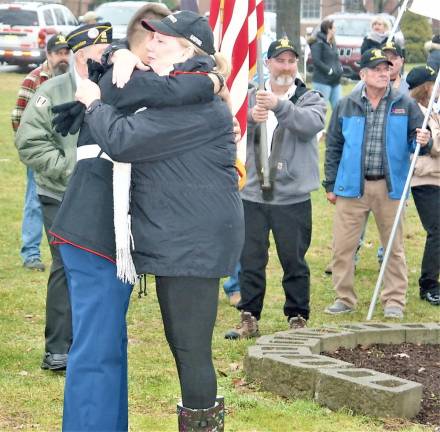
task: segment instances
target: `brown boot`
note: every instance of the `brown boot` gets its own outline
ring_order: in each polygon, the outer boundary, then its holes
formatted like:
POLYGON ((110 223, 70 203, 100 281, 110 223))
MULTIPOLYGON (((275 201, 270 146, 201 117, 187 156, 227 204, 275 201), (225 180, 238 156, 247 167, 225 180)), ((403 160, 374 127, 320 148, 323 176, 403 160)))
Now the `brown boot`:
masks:
POLYGON ((258 323, 257 319, 249 312, 241 311, 240 319, 241 318, 240 324, 236 328, 229 331, 225 334, 225 338, 234 340, 239 339, 259 337, 258 323))
POLYGON ((192 409, 184 407, 180 404, 177 405, 178 423, 178 432, 224 432, 224 402, 223 398, 217 398, 217 402, 215 403, 214 407, 206 409, 192 409))
POLYGON ((298 329, 303 328, 307 326, 307 320, 300 315, 296 315, 298 316, 293 316, 288 320, 289 328, 292 329, 298 329))

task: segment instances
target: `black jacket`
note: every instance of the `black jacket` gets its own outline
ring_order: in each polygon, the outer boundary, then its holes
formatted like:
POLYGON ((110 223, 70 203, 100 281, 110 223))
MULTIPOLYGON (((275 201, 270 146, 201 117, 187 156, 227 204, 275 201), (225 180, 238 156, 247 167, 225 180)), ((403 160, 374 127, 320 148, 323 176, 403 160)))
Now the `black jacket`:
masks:
POLYGON ((380 42, 378 42, 368 37, 367 35, 363 40, 361 47, 361 54, 370 49, 376 48, 380 49, 386 42, 388 38, 386 35, 380 42))
POLYGON ((94 128, 90 131, 95 140, 113 160, 132 163, 132 192, 131 201, 132 231, 134 239, 134 260, 137 272, 165 276, 221 277, 232 273, 240 255, 244 236, 243 210, 237 187, 237 174, 234 167, 236 152, 232 131, 232 117, 226 105, 219 100, 207 103, 194 105, 182 117, 183 108, 168 108, 166 113, 162 110, 146 110, 125 118, 109 105, 99 103, 86 117, 86 122, 94 128))
MULTIPOLYGON (((76 165, 55 220, 51 229, 52 234, 60 241, 65 241, 113 261, 115 260, 115 243, 113 213, 112 163, 105 159, 93 158, 79 161, 76 165)), ((144 106, 152 107, 179 106, 213 100, 213 85, 208 77, 191 74, 184 74, 167 77, 160 77, 154 73, 135 71, 131 79, 123 89, 116 88, 111 82, 112 71, 108 70, 99 82, 103 101, 114 106, 122 113, 129 114, 144 106)), ((78 140, 78 146, 96 143, 90 132, 90 123, 83 123, 78 140)), ((209 70, 211 66, 204 63, 199 63, 196 59, 184 65, 180 65, 180 70, 194 69, 209 70)), ((180 109, 178 113, 170 109, 174 116, 178 116, 182 124, 190 117, 189 110, 180 109)), ((167 144, 176 144, 174 135, 168 134, 167 144)), ((165 117, 169 110, 164 107, 162 113, 165 117)), ((162 142, 155 142, 160 148, 162 142)))
POLYGON ((342 66, 339 60, 339 55, 338 50, 335 44, 331 45, 327 41, 326 36, 323 32, 319 32, 316 37, 316 41, 311 46, 311 52, 313 63, 313 82, 334 86, 339 84, 342 76, 343 70, 342 66))

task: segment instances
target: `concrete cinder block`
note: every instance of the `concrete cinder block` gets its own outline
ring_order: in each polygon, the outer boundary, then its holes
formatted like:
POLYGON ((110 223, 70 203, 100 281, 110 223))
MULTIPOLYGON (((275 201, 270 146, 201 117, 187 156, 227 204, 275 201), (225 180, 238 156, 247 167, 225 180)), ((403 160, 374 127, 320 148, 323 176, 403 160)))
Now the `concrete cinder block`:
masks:
POLYGON ((300 398, 313 399, 315 388, 315 384, 320 368, 336 368, 351 367, 354 365, 342 361, 319 355, 281 354, 269 354, 263 356, 262 360, 247 362, 245 368, 246 375, 251 379, 258 380, 262 388, 284 397, 293 398, 300 398))
POLYGON ((320 349, 321 343, 319 339, 315 338, 304 337, 289 335, 288 336, 281 333, 261 337, 256 340, 256 344, 261 345, 285 345, 298 346, 310 349, 313 354, 320 354, 320 349))
POLYGON ((358 323, 354 324, 346 324, 341 327, 351 332, 354 332, 356 336, 356 344, 367 346, 373 344, 399 344, 405 342, 406 334, 405 328, 403 328, 401 324, 375 323, 358 323))
POLYGON ((315 400, 319 403, 335 410, 345 406, 358 413, 383 417, 398 417, 413 418, 420 410, 422 391, 422 385, 417 383, 372 370, 355 368, 334 369, 320 369, 317 378, 315 392, 315 400))
POLYGON ((315 329, 311 328, 306 328, 291 330, 282 333, 288 334, 292 334, 297 336, 313 338, 317 338, 321 341, 320 350, 322 352, 332 352, 341 347, 350 349, 356 347, 357 341, 355 332, 340 329, 333 327, 324 327, 315 329))
POLYGON ((401 325, 405 330, 405 340, 407 343, 422 344, 440 344, 440 325, 436 323, 402 323, 401 325))

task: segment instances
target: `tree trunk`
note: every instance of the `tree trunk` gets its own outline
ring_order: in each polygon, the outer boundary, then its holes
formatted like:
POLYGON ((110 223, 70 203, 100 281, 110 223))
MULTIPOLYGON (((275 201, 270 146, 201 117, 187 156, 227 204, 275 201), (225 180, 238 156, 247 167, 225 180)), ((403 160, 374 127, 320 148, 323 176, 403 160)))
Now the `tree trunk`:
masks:
POLYGON ((276 0, 277 25, 276 27, 277 39, 286 36, 292 41, 299 50, 300 48, 300 12, 301 0, 276 0))

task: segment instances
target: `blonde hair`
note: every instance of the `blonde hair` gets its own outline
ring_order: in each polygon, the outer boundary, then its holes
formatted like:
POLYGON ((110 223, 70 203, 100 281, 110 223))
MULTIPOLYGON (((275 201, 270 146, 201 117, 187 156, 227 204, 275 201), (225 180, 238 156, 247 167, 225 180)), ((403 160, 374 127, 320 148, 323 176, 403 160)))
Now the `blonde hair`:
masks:
POLYGON ((154 19, 160 20, 172 13, 164 4, 157 3, 148 3, 139 9, 134 15, 131 19, 127 27, 127 36, 129 47, 142 43, 145 37, 147 30, 142 26, 141 21, 145 19, 147 20, 154 19))
POLYGON ((431 95, 432 89, 434 85, 434 83, 430 81, 427 81, 422 84, 410 90, 410 96, 417 102, 425 107, 427 107, 428 106, 431 95))
MULTIPOLYGON (((231 67, 229 62, 224 55, 219 52, 215 52, 212 56, 214 60, 216 65, 214 70, 222 75, 226 78, 230 75, 231 71, 231 67)), ((192 57, 196 55, 201 56, 209 56, 209 54, 204 51, 200 48, 196 46, 185 38, 178 38, 181 45, 186 48, 192 48, 193 52, 191 56, 192 57)))
POLYGON ((371 28, 375 25, 373 24, 379 23, 383 24, 386 32, 390 31, 390 22, 382 16, 380 15, 378 15, 374 17, 371 22, 371 28))

